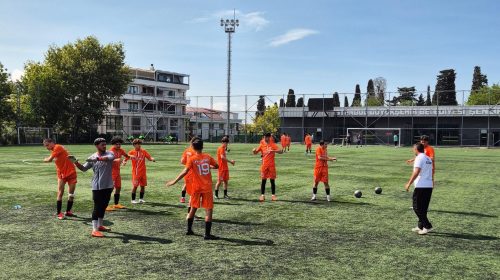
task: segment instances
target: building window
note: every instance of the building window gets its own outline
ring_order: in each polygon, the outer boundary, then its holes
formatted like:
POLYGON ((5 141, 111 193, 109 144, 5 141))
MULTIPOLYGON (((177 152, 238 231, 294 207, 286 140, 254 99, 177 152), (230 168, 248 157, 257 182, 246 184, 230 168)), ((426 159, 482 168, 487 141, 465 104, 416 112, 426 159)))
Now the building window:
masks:
POLYGON ((214 129, 214 124, 212 123, 209 124, 209 129, 212 130, 214 129))
POLYGON ((127 93, 132 94, 137 94, 138 92, 138 87, 136 86, 129 86, 128 89, 127 93))
POLYGON ((112 108, 116 109, 120 109, 120 101, 113 101, 112 104, 112 108))
POLYGON ((202 129, 202 123, 198 123, 198 129, 202 129))
POLYGON ((170 130, 177 130, 178 128, 178 119, 170 119, 170 130))
POLYGON ((222 124, 219 124, 219 129, 224 129, 224 124, 220 123, 222 124))
POLYGON ((139 117, 132 117, 131 120, 132 130, 139 131, 137 130, 141 130, 141 118, 139 117))
POLYGON ((107 116, 106 119, 106 126, 107 130, 122 130, 123 126, 123 120, 122 116, 107 116))
POLYGON ((167 74, 162 73, 158 74, 158 80, 162 82, 164 82, 171 83, 173 79, 173 78, 171 74, 167 74))
POLYGON ((149 103, 145 105, 143 109, 145 111, 149 111, 149 112, 157 110, 156 109, 156 104, 153 104, 149 103))
POLYGON ((142 89, 142 93, 143 95, 147 95, 151 96, 154 95, 154 87, 149 87, 143 86, 142 89))
POLYGON ((128 111, 131 112, 137 112, 138 110, 138 102, 129 102, 128 105, 128 111))
POLYGON ((168 97, 175 97, 175 91, 171 90, 169 90, 168 93, 168 97))

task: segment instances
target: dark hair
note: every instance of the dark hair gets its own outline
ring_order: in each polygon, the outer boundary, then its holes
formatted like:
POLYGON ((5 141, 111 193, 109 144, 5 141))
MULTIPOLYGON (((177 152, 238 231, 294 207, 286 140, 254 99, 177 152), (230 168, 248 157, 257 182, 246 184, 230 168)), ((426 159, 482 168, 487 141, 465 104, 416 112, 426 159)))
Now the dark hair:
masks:
POLYGON ((202 151, 203 149, 203 140, 199 138, 195 138, 197 139, 194 139, 191 143, 194 149, 198 151, 202 151))
POLYGON ((96 145, 96 146, 104 142, 105 143, 106 143, 106 139, 102 138, 96 138, 94 141, 94 145, 96 145))
POLYGON ((421 141, 427 141, 428 143, 429 139, 429 136, 425 135, 422 135, 420 138, 421 141))
POLYGON ((229 143, 229 138, 230 137, 224 136, 221 141, 223 143, 229 143))
POLYGON ((55 143, 55 141, 51 138, 47 138, 43 140, 43 143, 55 143))
POLYGON ((138 144, 142 144, 143 141, 141 139, 137 139, 137 138, 133 140, 132 143, 133 145, 138 144))
POLYGON ((424 145, 421 143, 417 143, 415 144, 415 148, 416 148, 418 152, 423 153, 424 153, 424 145))
POLYGON ((118 143, 123 144, 124 142, 122 138, 118 136, 114 136, 111 140, 111 142, 109 143, 113 144, 113 145, 118 143))
POLYGON ((196 140, 199 139, 197 140, 201 139, 197 136, 193 137, 190 141, 190 143, 192 143, 196 140))
POLYGON ((319 142, 319 146, 320 144, 321 146, 325 144, 324 140, 320 140, 319 142))
POLYGON ((271 137, 271 133, 266 133, 265 132, 264 137, 271 137))

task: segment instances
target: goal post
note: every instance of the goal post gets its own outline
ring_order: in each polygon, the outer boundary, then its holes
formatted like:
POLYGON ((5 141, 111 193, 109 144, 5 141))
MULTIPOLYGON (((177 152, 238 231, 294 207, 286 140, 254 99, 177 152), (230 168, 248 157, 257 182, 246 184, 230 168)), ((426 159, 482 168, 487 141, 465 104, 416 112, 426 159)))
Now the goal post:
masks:
POLYGON ((401 128, 347 128, 347 135, 350 135, 352 144, 356 144, 358 139, 361 138, 361 143, 364 145, 394 145, 394 135, 398 135, 398 142, 396 146, 400 147, 401 143, 401 128))
POLYGON ((37 144, 41 144, 44 138, 50 138, 52 134, 52 128, 40 127, 18 127, 17 132, 18 140, 18 144, 21 145, 37 144))

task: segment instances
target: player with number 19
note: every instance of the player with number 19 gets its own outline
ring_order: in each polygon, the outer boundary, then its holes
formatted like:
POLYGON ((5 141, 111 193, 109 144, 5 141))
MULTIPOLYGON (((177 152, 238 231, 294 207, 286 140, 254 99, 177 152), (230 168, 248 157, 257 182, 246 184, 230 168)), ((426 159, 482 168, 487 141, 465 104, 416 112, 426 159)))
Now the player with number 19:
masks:
POLYGON ((197 209, 202 207, 205 208, 205 240, 218 239, 216 236, 211 235, 213 205, 212 178, 210 170, 211 168, 218 169, 218 162, 208 154, 203 152, 203 141, 200 139, 196 139, 192 141, 192 147, 196 153, 189 158, 183 171, 178 175, 176 179, 166 183, 167 187, 175 184, 190 172, 190 182, 193 192, 190 198, 190 205, 191 209, 187 217, 187 223, 188 225, 186 235, 194 235, 192 227, 197 209))

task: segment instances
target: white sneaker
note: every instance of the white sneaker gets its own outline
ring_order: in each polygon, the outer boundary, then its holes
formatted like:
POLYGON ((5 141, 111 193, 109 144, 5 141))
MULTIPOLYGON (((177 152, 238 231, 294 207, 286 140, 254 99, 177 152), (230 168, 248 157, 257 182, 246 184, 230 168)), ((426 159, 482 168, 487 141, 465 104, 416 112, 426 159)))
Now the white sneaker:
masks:
POLYGON ((327 195, 327 201, 330 202, 331 200, 331 196, 329 195, 327 195))
POLYGON ((418 234, 421 235, 425 235, 430 231, 428 229, 424 228, 423 229, 418 231, 418 234))
POLYGON ((145 200, 143 199, 139 199, 139 203, 145 203, 145 200))
POLYGON ((139 203, 135 200, 132 200, 131 202, 132 204, 136 204, 139 203))
POLYGON ((413 227, 411 231, 414 232, 419 232, 421 229, 419 227, 415 227, 414 229, 413 227))
POLYGON ((313 195, 311 199, 311 201, 316 201, 317 200, 316 195, 313 195))

